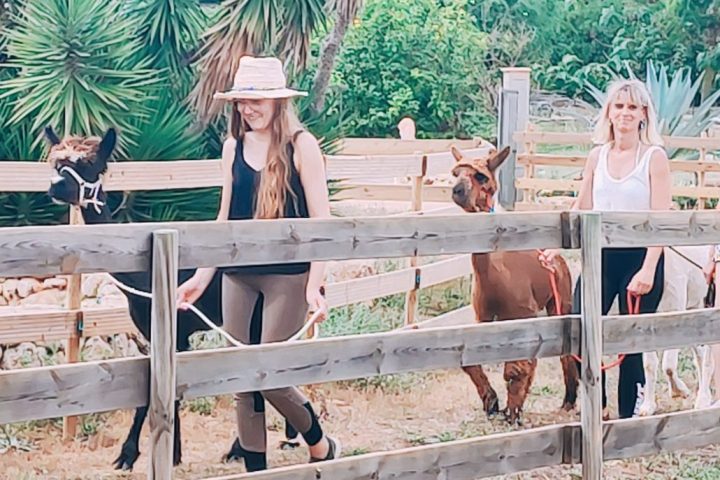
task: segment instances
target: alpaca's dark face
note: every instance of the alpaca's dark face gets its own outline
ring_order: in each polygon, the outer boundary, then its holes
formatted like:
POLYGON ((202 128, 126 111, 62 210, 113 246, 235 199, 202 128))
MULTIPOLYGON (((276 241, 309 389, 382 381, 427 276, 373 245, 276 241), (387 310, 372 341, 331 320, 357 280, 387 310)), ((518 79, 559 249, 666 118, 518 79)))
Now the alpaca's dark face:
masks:
POLYGON ((97 194, 103 174, 107 168, 107 161, 111 154, 116 142, 116 136, 113 129, 108 130, 103 139, 96 137, 67 137, 61 141, 49 126, 46 130, 46 136, 52 145, 47 159, 55 171, 48 192, 53 201, 57 203, 85 206, 88 199, 97 194))
POLYGON ((471 160, 466 160, 458 150, 452 147, 452 152, 457 162, 452 171, 455 181, 452 192, 452 198, 454 202, 468 212, 490 212, 492 208, 492 197, 497 192, 496 170, 508 156, 510 148, 506 147, 499 152, 493 151, 488 157, 471 160))

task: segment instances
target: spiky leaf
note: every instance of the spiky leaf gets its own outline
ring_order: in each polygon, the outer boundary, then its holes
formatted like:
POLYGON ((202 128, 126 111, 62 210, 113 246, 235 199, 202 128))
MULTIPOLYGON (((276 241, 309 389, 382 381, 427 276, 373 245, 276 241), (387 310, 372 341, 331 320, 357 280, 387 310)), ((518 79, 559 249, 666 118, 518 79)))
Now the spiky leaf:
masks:
POLYGON ((149 59, 137 60, 143 47, 136 34, 135 25, 128 16, 119 14, 123 2, 116 0, 48 0, 41 2, 26 2, 18 14, 13 17, 14 28, 6 32, 8 60, 0 67, 19 69, 19 76, 0 82, 0 102, 15 96, 14 109, 10 122, 14 124, 32 118, 32 130, 39 132, 47 124, 53 125, 60 134, 99 134, 111 125, 127 133, 121 137, 127 142, 132 137, 131 118, 144 113, 142 102, 145 98, 147 87, 157 82, 157 72, 149 68, 149 59))
POLYGON ((309 38, 317 26, 325 22, 325 13, 322 0, 225 0, 218 9, 217 16, 219 21, 204 34, 204 44, 199 51, 198 70, 203 73, 189 96, 202 122, 210 122, 222 108, 221 102, 214 102, 212 97, 215 92, 225 90, 230 87, 242 55, 278 55, 289 64, 289 73, 302 71, 308 56, 309 38))

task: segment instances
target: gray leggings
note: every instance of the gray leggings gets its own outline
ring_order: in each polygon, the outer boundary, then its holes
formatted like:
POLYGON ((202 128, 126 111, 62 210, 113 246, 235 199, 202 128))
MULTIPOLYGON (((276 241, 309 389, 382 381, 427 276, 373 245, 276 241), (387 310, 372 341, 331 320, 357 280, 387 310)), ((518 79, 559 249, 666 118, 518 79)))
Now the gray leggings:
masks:
MULTIPOLYGON (((273 274, 262 275, 227 273, 222 278, 222 302, 223 316, 227 332, 242 343, 250 344, 250 325, 253 309, 260 293, 264 296, 262 319, 261 343, 275 342, 287 340, 302 327, 307 317, 308 307, 305 295, 308 273, 291 275, 273 274)), ((259 392, 248 392, 235 394, 238 437, 241 447, 252 452, 266 452, 266 429, 263 397, 269 401, 273 406, 312 446, 315 442, 316 433, 308 440, 308 432, 318 430, 317 422, 307 399, 296 387, 285 387, 259 392)))

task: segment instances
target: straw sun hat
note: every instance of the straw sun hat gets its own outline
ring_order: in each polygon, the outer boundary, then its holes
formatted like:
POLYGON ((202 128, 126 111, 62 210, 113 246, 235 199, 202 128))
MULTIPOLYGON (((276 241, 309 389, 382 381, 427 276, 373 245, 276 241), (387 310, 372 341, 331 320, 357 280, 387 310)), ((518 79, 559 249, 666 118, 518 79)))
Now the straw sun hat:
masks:
POLYGON ((280 60, 272 57, 260 58, 248 56, 243 56, 240 61, 239 66, 235 75, 232 89, 228 91, 215 93, 213 99, 224 100, 255 99, 269 99, 288 98, 298 96, 306 96, 307 92, 295 90, 286 86, 286 78, 280 60))

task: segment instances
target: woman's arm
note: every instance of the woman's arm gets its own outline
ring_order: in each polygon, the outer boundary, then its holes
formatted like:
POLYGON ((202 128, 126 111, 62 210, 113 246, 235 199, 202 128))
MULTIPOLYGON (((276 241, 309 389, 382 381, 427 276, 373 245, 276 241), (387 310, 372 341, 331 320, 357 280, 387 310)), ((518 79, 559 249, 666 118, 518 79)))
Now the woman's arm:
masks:
MULTIPOLYGON (((222 158, 221 158, 223 182, 221 189, 220 205, 216 221, 226 221, 228 220, 232 190, 232 167, 235 155, 236 141, 233 137, 229 137, 223 142, 222 158)), ((216 267, 208 267, 204 268, 200 268, 196 271, 195 275, 203 281, 209 284, 216 270, 216 267)))
POLYGON ((570 210, 592 210, 593 206, 592 199, 592 193, 594 173, 598 160, 601 147, 594 147, 589 154, 583 170, 582 180, 577 199, 573 204, 570 210))
MULTIPOLYGON (((324 158, 317 139, 310 132, 304 132, 296 138, 295 150, 298 160, 297 164, 301 182, 305 193, 310 218, 327 218, 331 217, 328 189, 325 170, 324 158)), ((311 308, 323 308, 323 305, 319 305, 320 299, 319 291, 324 282, 325 274, 325 262, 311 262, 307 288, 307 298, 311 308)))
MULTIPOLYGON (((672 184, 669 162, 667 155, 664 150, 655 150, 650 159, 650 174, 651 210, 670 210, 672 205, 671 182, 672 184)), ((663 251, 663 246, 648 247, 645 260, 642 267, 654 273, 659 259, 663 251)))

